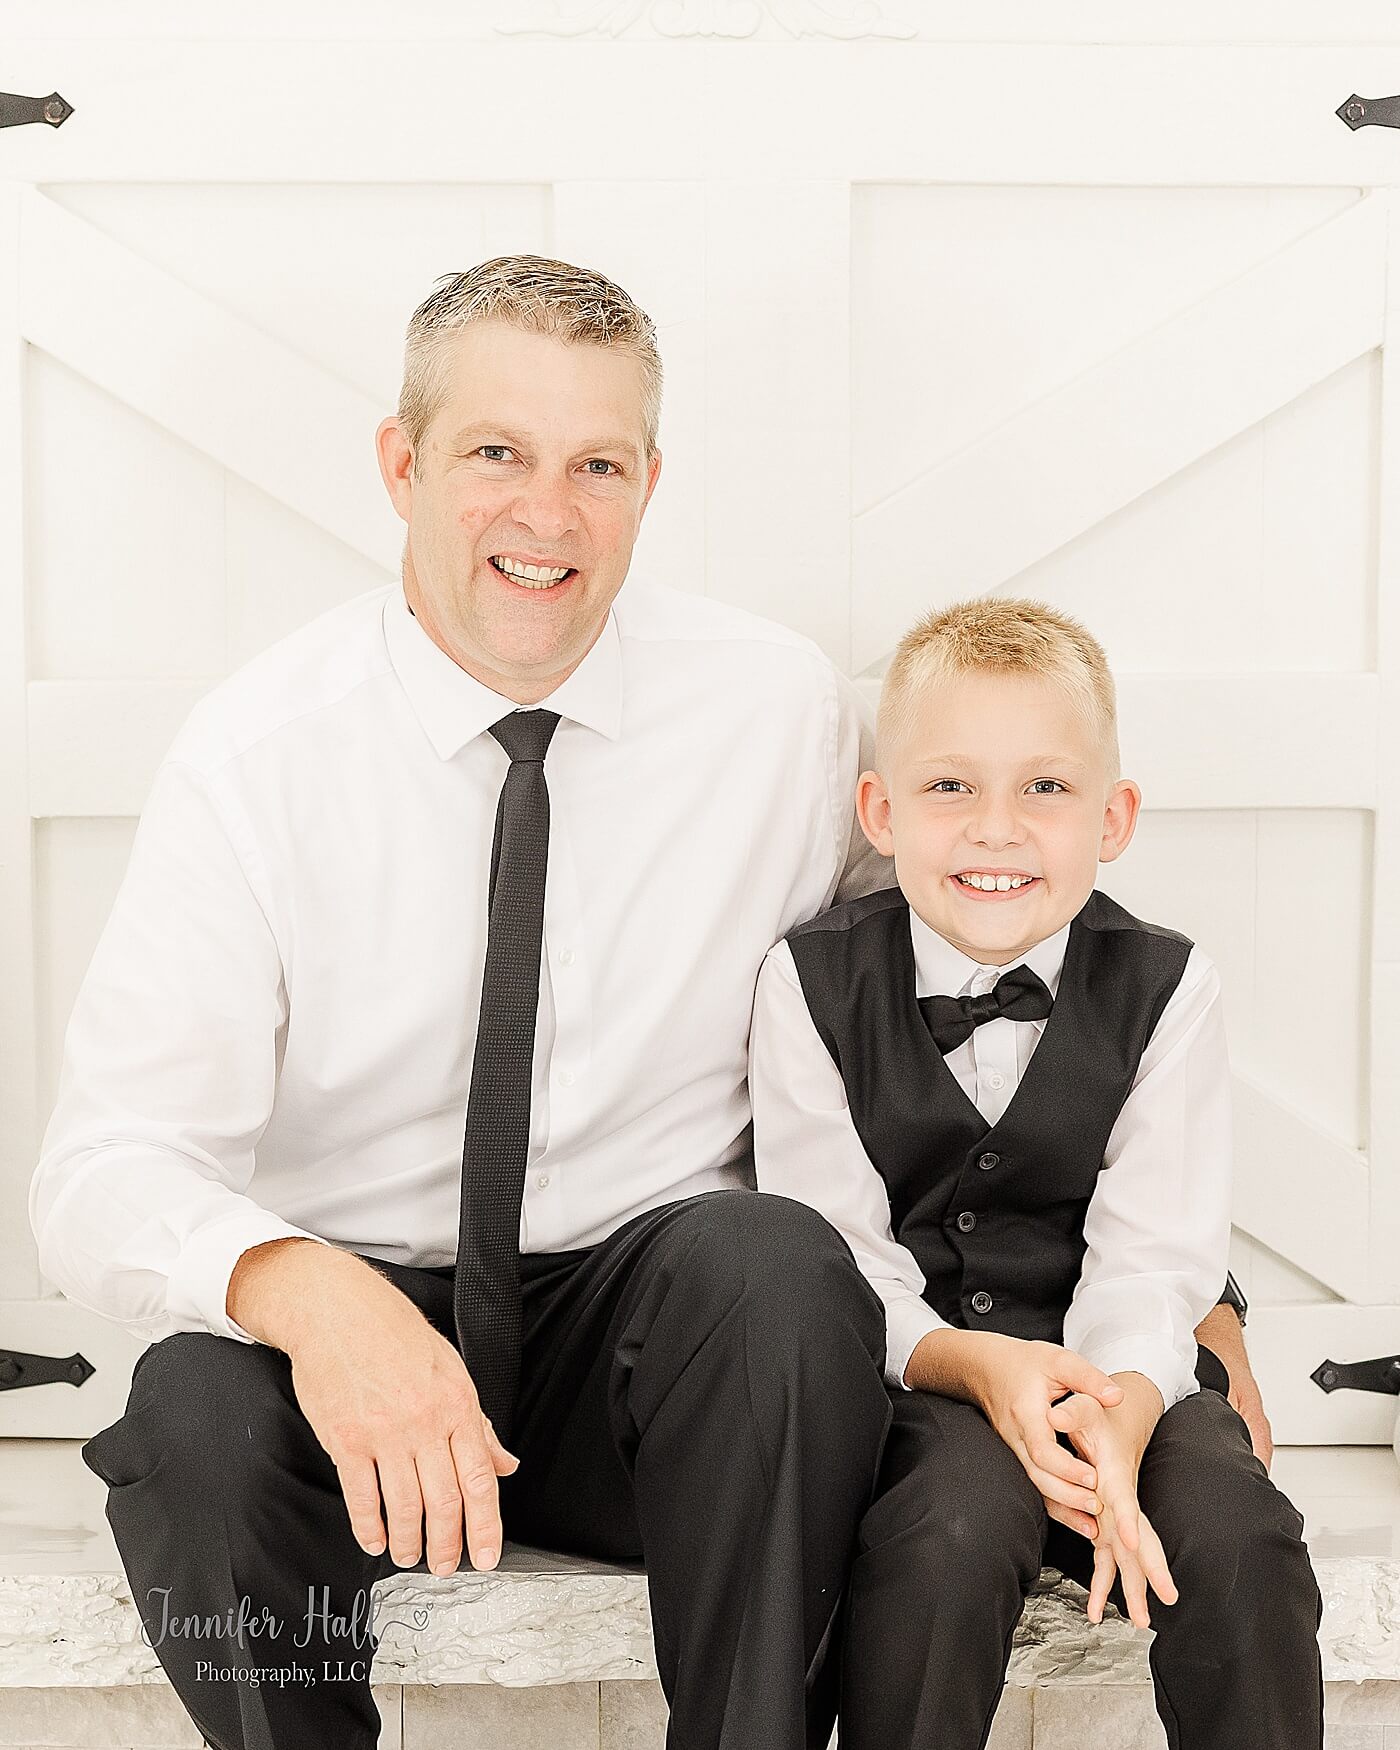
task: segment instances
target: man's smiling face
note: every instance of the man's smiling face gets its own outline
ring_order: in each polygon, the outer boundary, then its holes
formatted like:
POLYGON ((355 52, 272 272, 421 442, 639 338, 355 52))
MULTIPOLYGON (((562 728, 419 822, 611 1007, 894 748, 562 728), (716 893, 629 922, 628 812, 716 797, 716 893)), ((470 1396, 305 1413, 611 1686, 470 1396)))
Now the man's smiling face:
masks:
POLYGON ((644 510, 658 477, 661 457, 646 458, 641 363, 626 350, 528 332, 496 319, 467 323, 450 343, 448 391, 423 437, 415 467, 396 418, 385 419, 377 434, 381 469, 398 513, 409 524, 404 566, 405 597, 426 631, 458 664, 498 692, 527 704, 544 697, 581 661, 601 631, 626 574, 644 510))

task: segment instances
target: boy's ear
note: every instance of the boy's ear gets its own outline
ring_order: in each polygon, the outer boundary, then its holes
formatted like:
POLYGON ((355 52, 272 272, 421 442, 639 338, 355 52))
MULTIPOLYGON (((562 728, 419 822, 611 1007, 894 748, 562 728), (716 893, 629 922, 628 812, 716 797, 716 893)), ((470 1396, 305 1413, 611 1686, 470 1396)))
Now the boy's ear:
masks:
POLYGON ((1104 826, 1099 855, 1100 862, 1112 862, 1126 849, 1133 835, 1141 804, 1140 788, 1130 780, 1120 780, 1111 791, 1105 805, 1104 826))
POLYGON ((857 816, 862 829, 869 842, 882 856, 893 857, 894 843, 891 821, 891 806, 888 792, 879 772, 868 770, 861 774, 857 784, 856 801, 857 816))

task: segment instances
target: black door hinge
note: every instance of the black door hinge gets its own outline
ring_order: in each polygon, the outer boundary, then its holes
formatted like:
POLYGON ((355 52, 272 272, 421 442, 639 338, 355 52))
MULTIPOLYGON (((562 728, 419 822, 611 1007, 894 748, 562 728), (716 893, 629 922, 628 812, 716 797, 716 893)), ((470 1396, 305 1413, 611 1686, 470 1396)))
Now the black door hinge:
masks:
POLYGON ((65 1357, 37 1355, 0 1348, 0 1390, 9 1390, 49 1383, 67 1383, 80 1387, 95 1371, 94 1366, 78 1353, 65 1357))
POLYGON ((1341 1364, 1325 1359, 1309 1377, 1326 1394, 1338 1389, 1351 1389, 1391 1395, 1400 1394, 1400 1355, 1391 1355, 1349 1364, 1341 1364))
POLYGON ((1352 94, 1334 113, 1353 131, 1368 126, 1400 127, 1400 95, 1371 99, 1352 94))
POLYGON ((73 112, 73 107, 55 91, 44 97, 34 97, 0 91, 0 128, 43 122, 55 127, 61 126, 73 112))

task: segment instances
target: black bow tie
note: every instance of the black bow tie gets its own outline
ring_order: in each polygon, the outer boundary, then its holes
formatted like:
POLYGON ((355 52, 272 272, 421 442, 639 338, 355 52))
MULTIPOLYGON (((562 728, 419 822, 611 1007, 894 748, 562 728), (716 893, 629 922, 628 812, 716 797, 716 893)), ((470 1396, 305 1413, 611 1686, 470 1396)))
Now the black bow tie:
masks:
POLYGON ((937 995, 918 999, 918 1005, 939 1052, 945 1055, 970 1037, 976 1027, 986 1021, 1005 1016, 1019 1020, 1042 1019, 1050 1014, 1054 1002, 1049 989, 1033 969, 1023 962, 1001 976, 991 991, 980 995, 953 996, 937 995))

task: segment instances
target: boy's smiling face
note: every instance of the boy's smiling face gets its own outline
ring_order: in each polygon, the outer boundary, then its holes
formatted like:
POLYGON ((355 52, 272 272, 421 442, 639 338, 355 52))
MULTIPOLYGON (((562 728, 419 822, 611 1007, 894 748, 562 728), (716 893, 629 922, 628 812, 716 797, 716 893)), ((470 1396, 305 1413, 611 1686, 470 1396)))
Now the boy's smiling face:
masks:
POLYGON ((1098 863, 1120 856, 1132 837, 1142 795, 1131 781, 1110 782, 1107 755, 1094 727, 1057 686, 1042 677, 1016 673, 969 672, 929 688, 907 702, 903 723, 879 756, 883 772, 865 772, 859 781, 857 803, 862 826, 877 851, 894 858, 899 886, 919 917, 954 946, 983 965, 1008 965, 1069 922, 1083 906, 1094 886, 1098 863), (1006 891, 979 891, 960 878, 969 875, 1031 877, 1006 891))

